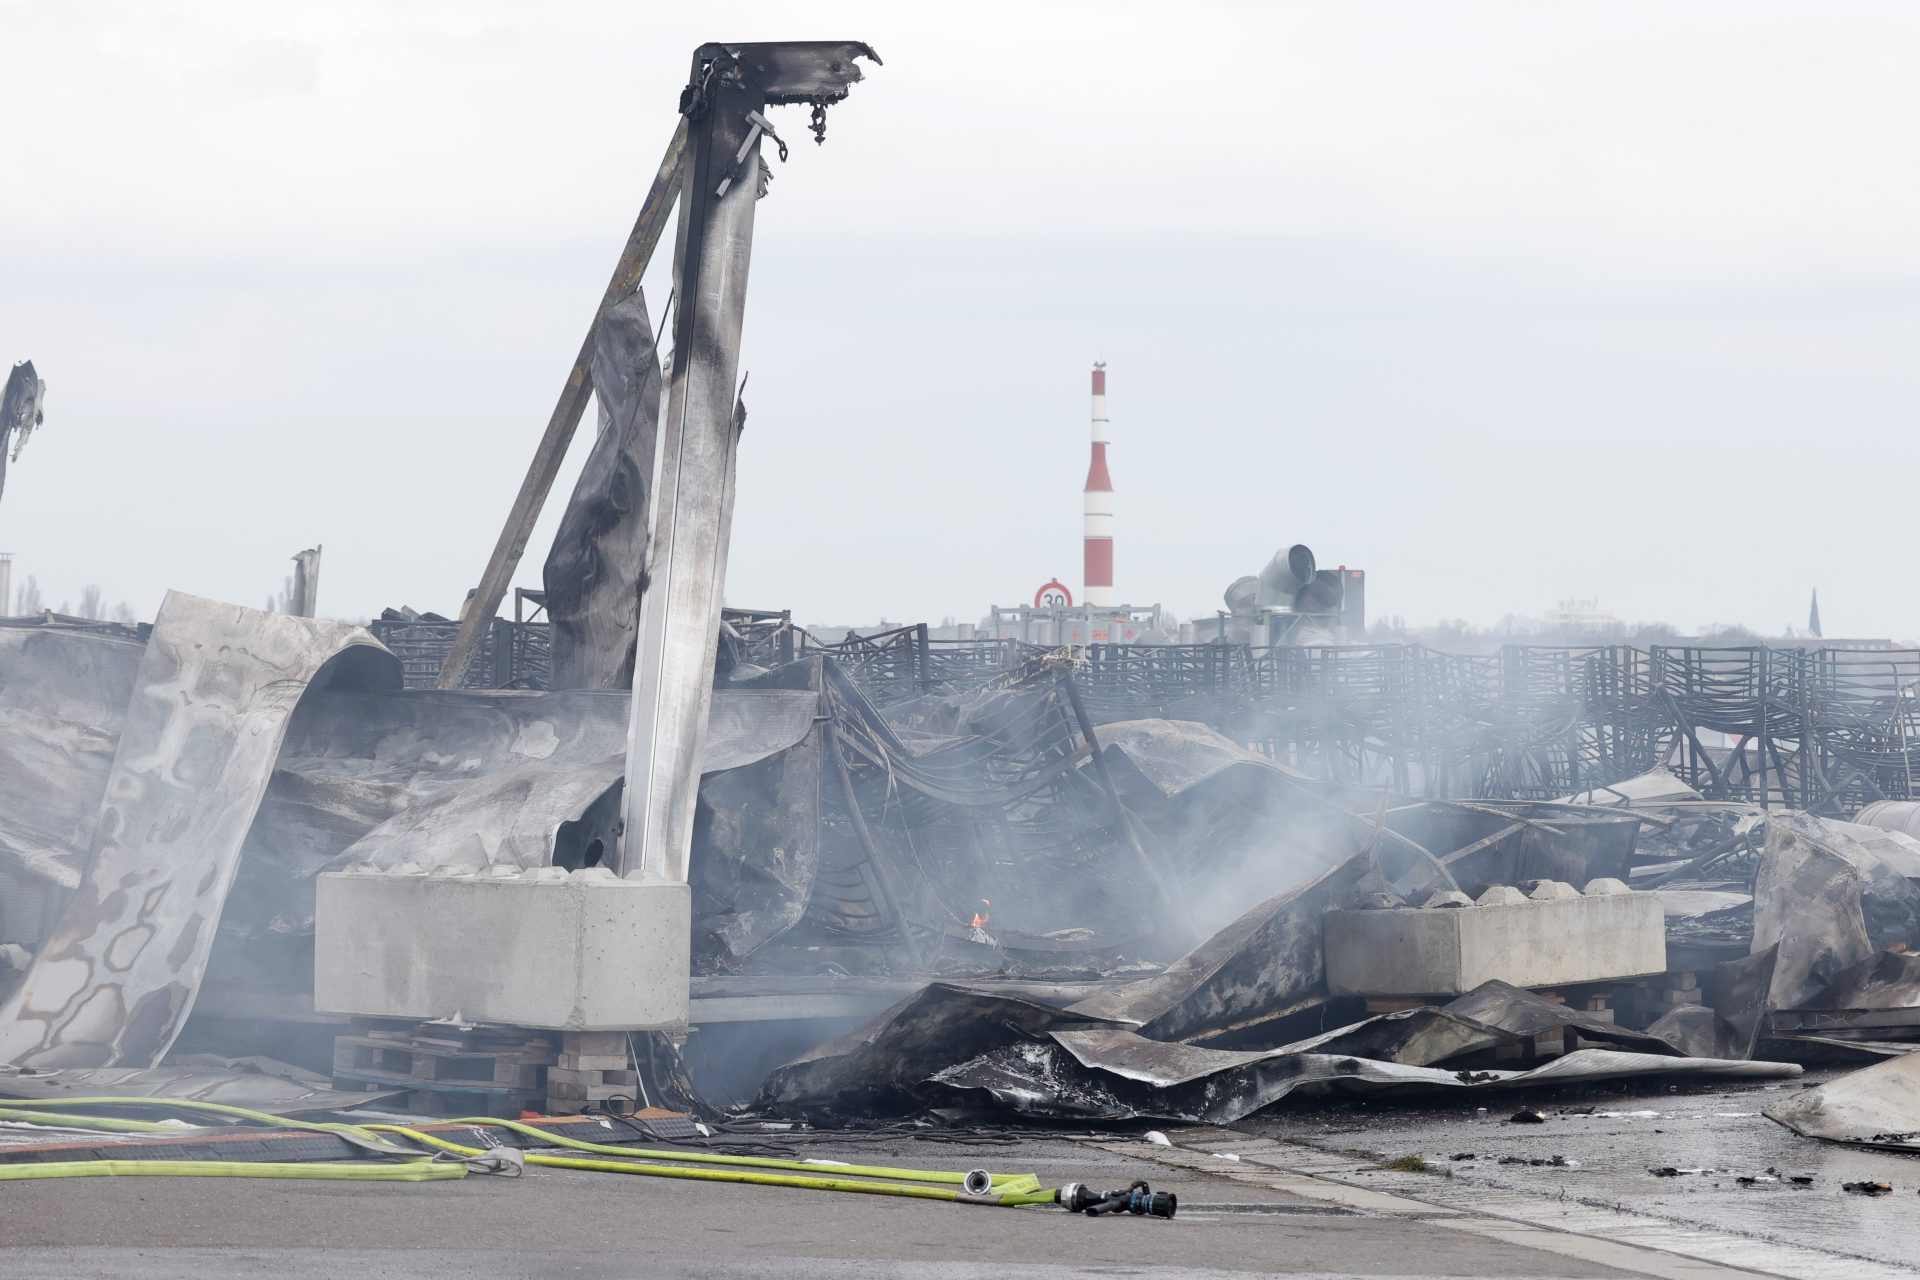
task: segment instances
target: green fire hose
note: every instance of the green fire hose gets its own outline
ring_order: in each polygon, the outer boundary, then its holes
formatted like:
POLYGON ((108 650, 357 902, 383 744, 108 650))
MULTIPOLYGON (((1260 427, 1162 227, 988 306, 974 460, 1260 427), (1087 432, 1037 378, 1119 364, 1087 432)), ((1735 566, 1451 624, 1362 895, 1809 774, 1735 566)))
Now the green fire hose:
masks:
MULTIPOLYGON (((399 1163, 272 1164, 259 1162, 102 1160, 0 1166, 0 1180, 127 1174, 315 1178, 421 1181, 463 1177, 470 1161, 489 1153, 405 1126, 306 1122, 219 1103, 147 1098, 91 1097, 10 1101, 0 1109, 0 1118, 64 1127, 131 1133, 180 1133, 180 1126, 73 1113, 70 1108, 162 1109, 221 1116, 265 1126, 334 1134, 400 1159, 399 1163), (429 1150, 410 1149, 391 1143, 381 1135, 396 1135, 429 1150), (433 1151, 461 1157, 451 1162, 433 1151)), ((504 1129, 601 1159, 527 1151, 526 1164, 633 1175, 895 1196, 974 1204, 1013 1206, 1056 1203, 1057 1191, 1042 1188, 1033 1175, 988 1175, 834 1163, 832 1177, 819 1174, 823 1162, 623 1147, 579 1141, 510 1120, 482 1116, 452 1122, 504 1129)))
POLYGON ((0 1165, 0 1181, 107 1176, 160 1176, 227 1177, 410 1182, 462 1179, 469 1170, 465 1162, 418 1159, 397 1163, 322 1162, 294 1163, 182 1160, 155 1161, 101 1160, 0 1165))

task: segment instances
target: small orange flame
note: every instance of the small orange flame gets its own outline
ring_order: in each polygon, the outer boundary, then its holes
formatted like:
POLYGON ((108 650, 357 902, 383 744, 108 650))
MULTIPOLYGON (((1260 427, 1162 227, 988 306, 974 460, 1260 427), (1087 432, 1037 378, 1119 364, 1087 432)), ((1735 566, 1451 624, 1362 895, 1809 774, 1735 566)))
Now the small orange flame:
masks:
MULTIPOLYGON (((990 915, 987 911, 981 910, 974 913, 971 923, 971 927, 977 929, 983 928, 989 923, 990 915)), ((990 900, 981 899, 982 907, 990 907, 990 900)))

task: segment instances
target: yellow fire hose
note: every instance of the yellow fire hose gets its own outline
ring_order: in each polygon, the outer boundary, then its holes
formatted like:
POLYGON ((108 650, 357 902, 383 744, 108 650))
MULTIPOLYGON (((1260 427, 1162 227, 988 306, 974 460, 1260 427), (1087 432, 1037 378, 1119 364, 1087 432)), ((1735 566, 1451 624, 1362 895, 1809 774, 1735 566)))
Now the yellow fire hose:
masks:
POLYGON ((466 1163, 421 1158, 399 1163, 314 1162, 304 1163, 180 1160, 156 1161, 128 1160, 99 1160, 0 1165, 0 1181, 107 1176, 160 1176, 229 1177, 411 1182, 459 1179, 468 1174, 466 1163))
MULTIPOLYGON (((54 1126, 132 1133, 180 1133, 177 1125, 73 1114, 56 1107, 160 1108, 224 1116, 260 1125, 341 1135, 402 1159, 398 1164, 358 1163, 275 1164, 258 1162, 108 1160, 0 1166, 0 1180, 123 1174, 341 1178, 420 1181, 465 1176, 468 1159, 485 1157, 488 1152, 404 1126, 312 1123, 217 1103, 147 1098, 92 1097, 10 1101, 0 1111, 0 1117, 54 1126), (380 1134, 398 1135, 427 1148, 464 1157, 452 1162, 388 1143, 380 1134)), ((567 1149, 615 1159, 592 1159, 526 1151, 525 1163, 541 1166, 691 1180, 777 1186, 1006 1206, 1054 1203, 1058 1197, 1031 1175, 978 1175, 876 1166, 834 1164, 835 1176, 800 1176, 792 1171, 817 1171, 821 1163, 701 1152, 644 1149, 583 1142, 510 1120, 481 1116, 451 1122, 506 1129, 567 1149), (682 1164, 731 1166, 726 1168, 685 1168, 682 1164), (671 1160, 676 1165, 654 1164, 646 1160, 671 1160)))

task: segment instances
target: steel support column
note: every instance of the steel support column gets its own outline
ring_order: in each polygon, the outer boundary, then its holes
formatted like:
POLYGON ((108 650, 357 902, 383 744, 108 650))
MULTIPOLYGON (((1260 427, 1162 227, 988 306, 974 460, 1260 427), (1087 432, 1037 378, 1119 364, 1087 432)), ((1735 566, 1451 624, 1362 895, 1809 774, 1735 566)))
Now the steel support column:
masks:
POLYGON ((661 420, 654 497, 654 532, 640 614, 625 788, 625 824, 616 869, 666 883, 686 880, 722 606, 736 457, 735 400, 755 206, 760 190, 762 139, 769 136, 763 110, 774 103, 810 102, 821 108, 843 97, 861 75, 853 60, 873 53, 858 42, 704 46, 697 51, 682 109, 689 119, 689 156, 676 243, 676 307, 667 409, 661 420))

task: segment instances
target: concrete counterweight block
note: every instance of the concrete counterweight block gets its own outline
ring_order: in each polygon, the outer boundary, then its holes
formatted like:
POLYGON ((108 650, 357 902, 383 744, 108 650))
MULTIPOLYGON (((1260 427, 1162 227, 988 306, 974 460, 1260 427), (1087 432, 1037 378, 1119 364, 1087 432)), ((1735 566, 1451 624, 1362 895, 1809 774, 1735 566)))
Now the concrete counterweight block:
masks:
POLYGON ((416 1019, 459 1016, 468 1021, 574 1031, 680 1028, 688 1022, 691 894, 688 884, 627 881, 600 867, 571 873, 552 867, 506 876, 491 867, 479 875, 396 874, 361 870, 323 874, 318 878, 315 935, 315 1007, 323 1012, 416 1019))
POLYGON ((1470 907, 1441 902, 1423 909, 1333 911, 1325 916, 1325 959, 1330 991, 1345 996, 1452 996, 1466 993, 1494 978, 1528 989, 1665 973, 1665 924, 1658 894, 1629 891, 1615 880, 1598 880, 1581 893, 1559 882, 1544 882, 1529 896, 1510 886, 1492 886, 1470 907))

